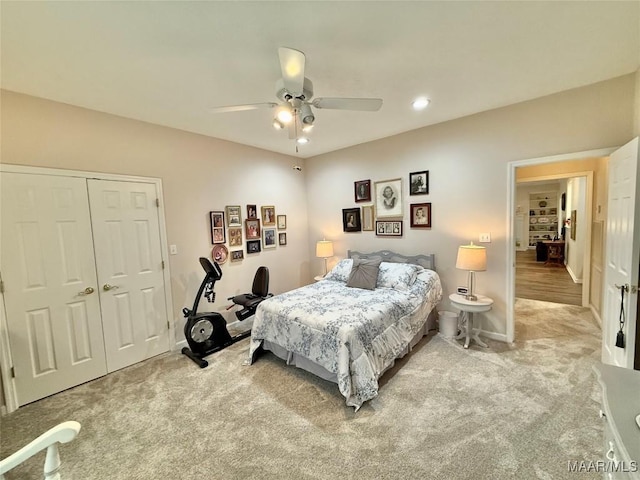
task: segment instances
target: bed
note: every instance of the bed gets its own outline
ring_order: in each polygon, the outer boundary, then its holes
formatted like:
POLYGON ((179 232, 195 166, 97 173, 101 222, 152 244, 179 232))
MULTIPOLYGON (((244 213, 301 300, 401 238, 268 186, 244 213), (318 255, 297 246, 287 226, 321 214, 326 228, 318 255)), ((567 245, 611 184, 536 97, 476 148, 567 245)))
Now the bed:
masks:
POLYGON ((287 362, 337 384, 348 405, 358 410, 364 403, 378 395, 378 380, 383 373, 394 365, 395 360, 407 354, 415 344, 435 326, 434 308, 442 298, 442 288, 432 255, 407 256, 384 250, 367 254, 349 250, 347 259, 342 260, 320 281, 267 299, 259 305, 254 319, 250 344, 249 363, 256 361, 260 350, 270 351, 287 362), (353 287, 364 279, 368 286, 353 287))

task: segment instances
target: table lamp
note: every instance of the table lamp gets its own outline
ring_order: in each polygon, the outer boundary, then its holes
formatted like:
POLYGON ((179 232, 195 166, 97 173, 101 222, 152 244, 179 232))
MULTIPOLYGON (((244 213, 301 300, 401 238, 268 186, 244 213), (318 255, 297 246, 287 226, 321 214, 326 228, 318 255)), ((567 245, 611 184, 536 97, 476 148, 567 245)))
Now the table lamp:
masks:
POLYGON ((476 302, 477 298, 473 293, 475 271, 486 271, 486 249, 485 247, 474 245, 472 241, 469 245, 464 245, 459 247, 457 257, 456 268, 468 271, 468 290, 465 299, 476 302))
POLYGON ((333 245, 333 241, 322 240, 317 242, 316 249, 316 257, 324 259, 324 272, 323 276, 326 276, 327 272, 327 258, 334 256, 333 245))

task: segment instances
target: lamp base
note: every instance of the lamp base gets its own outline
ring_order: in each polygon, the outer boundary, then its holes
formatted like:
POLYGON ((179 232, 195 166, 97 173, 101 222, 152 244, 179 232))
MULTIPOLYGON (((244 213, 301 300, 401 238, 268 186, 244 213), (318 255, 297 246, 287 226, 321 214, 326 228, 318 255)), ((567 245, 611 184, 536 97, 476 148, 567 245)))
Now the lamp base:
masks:
POLYGON ((477 296, 473 294, 468 294, 463 297, 467 300, 472 301, 477 301, 477 296))

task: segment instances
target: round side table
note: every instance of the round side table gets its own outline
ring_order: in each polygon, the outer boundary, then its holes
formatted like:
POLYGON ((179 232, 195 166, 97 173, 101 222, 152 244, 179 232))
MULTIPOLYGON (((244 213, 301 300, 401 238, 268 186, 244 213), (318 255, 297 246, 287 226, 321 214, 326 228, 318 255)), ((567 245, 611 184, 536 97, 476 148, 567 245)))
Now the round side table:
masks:
POLYGON ((469 348, 470 341, 474 340, 479 346, 487 348, 489 346, 480 340, 478 332, 473 327, 473 317, 475 312, 486 312, 492 309, 493 299, 480 295, 476 295, 478 300, 468 300, 462 295, 456 293, 449 296, 450 301, 453 307, 460 310, 461 320, 461 324, 464 328, 462 332, 455 339, 466 338, 464 348, 469 348))

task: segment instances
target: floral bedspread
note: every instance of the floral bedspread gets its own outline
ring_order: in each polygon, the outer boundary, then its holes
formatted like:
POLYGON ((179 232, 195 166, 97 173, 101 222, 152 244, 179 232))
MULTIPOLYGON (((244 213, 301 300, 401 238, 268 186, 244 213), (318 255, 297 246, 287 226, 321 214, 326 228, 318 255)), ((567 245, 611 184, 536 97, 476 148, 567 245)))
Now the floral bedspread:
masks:
POLYGON ((348 287, 341 281, 325 280, 278 295, 264 301, 259 305, 253 323, 249 355, 252 362, 254 353, 265 340, 275 343, 322 366, 327 370, 337 375, 339 390, 346 399, 347 405, 359 408, 364 402, 377 396, 379 376, 407 346, 411 340, 423 326, 430 311, 435 307, 442 297, 441 283, 437 273, 424 269, 407 291, 390 288, 379 288, 368 290, 348 287))

